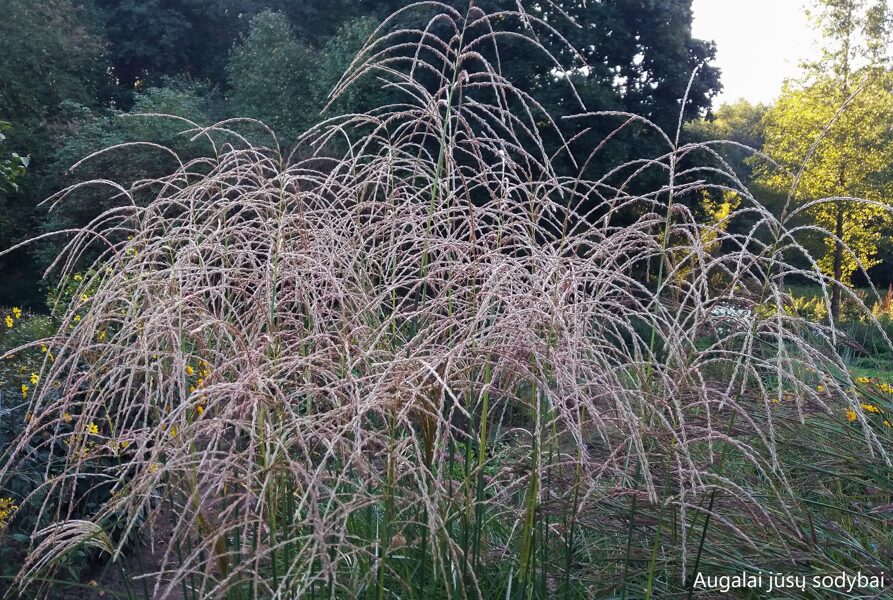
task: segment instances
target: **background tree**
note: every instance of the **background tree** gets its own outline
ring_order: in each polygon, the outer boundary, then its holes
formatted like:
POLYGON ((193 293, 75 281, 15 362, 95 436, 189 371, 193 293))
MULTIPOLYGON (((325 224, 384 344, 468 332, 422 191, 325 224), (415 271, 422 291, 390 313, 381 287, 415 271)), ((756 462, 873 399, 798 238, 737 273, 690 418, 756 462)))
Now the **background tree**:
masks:
POLYGON ((727 140, 748 148, 744 148, 730 145, 723 149, 723 156, 745 184, 751 182, 753 169, 751 158, 754 150, 760 150, 764 147, 765 139, 762 121, 769 109, 768 105, 751 103, 743 99, 724 104, 714 111, 710 119, 701 119, 694 121, 686 128, 686 132, 697 141, 727 140))
MULTIPOLYGON (((884 0, 818 0, 813 14, 824 36, 825 47, 819 60, 806 66, 803 83, 787 83, 777 103, 768 112, 764 120, 765 153, 795 172, 816 142, 815 153, 808 159, 793 199, 805 202, 825 197, 838 198, 816 205, 811 211, 816 224, 834 234, 825 238, 826 253, 819 263, 824 273, 847 283, 860 262, 867 267, 874 263, 881 230, 890 219, 885 209, 851 201, 846 198, 856 197, 886 203, 893 191, 890 178, 883 176, 893 161, 889 123, 893 121, 893 98, 885 54, 889 43, 890 17, 884 0)), ((768 187, 783 191, 790 189, 793 180, 784 172, 762 168, 760 178, 768 187)), ((841 289, 835 286, 832 293, 832 316, 839 317, 841 289)))
MULTIPOLYGON (((112 178, 125 185, 157 177, 177 167, 176 159, 168 153, 148 146, 132 146, 98 156, 82 163, 75 169, 70 168, 83 158, 102 149, 129 142, 151 142, 174 150, 183 161, 212 153, 212 149, 203 136, 191 141, 191 136, 184 133, 190 126, 182 121, 157 117, 140 116, 146 114, 177 115, 199 124, 209 124, 215 120, 216 99, 205 85, 178 79, 166 79, 163 87, 150 88, 138 96, 135 104, 129 111, 105 110, 94 111, 73 103, 67 107, 73 132, 56 154, 50 171, 57 174, 43 187, 47 195, 78 182, 112 178)), ((44 217, 40 227, 48 232, 84 226, 108 208, 123 205, 126 201, 114 190, 100 186, 88 186, 66 196, 53 211, 44 217)), ((61 239, 42 244, 34 251, 41 270, 60 249, 61 239)), ((145 187, 131 195, 136 204, 147 205, 159 190, 153 187, 145 187)))
MULTIPOLYGON (((538 38, 561 63, 561 70, 573 83, 587 111, 625 111, 648 117, 673 138, 681 111, 686 122, 708 113, 714 97, 721 88, 718 69, 710 64, 715 54, 714 43, 694 38, 691 33, 691 0, 606 0, 602 2, 579 2, 575 0, 531 4, 530 11, 556 28, 564 39, 580 51, 578 57, 556 34, 537 32, 538 38), (698 69, 684 107, 681 103, 692 75, 698 69)), ((590 132, 572 148, 587 148, 591 140, 604 138, 623 122, 618 118, 606 118, 562 120, 561 117, 582 111, 563 82, 556 77, 556 68, 519 46, 513 54, 509 48, 504 62, 509 78, 526 88, 553 115, 558 117, 568 140, 587 128, 590 132)), ((613 137, 611 145, 590 163, 590 176, 597 177, 635 157, 662 155, 666 150, 662 140, 652 132, 632 127, 613 137)), ((650 177, 662 178, 665 174, 655 171, 637 180, 638 184, 647 187, 654 184, 650 177)), ((592 198, 580 209, 598 214, 600 201, 592 198)), ((637 215, 618 215, 618 225, 637 215)), ((494 1, 490 3, 504 8, 515 3, 494 1)), ((617 173, 617 183, 626 177, 626 173, 617 173)), ((575 169, 568 163, 565 167, 572 174, 575 169)))
POLYGON ((279 135, 288 140, 293 140, 312 121, 312 110, 317 105, 312 80, 312 70, 307 68, 313 60, 313 54, 309 46, 299 42, 289 21, 282 13, 265 11, 252 19, 249 33, 232 51, 227 69, 231 89, 229 94, 230 110, 237 115, 259 119, 269 126, 279 135))
POLYGON ((94 0, 108 40, 112 70, 123 102, 130 102, 133 93, 159 85, 163 77, 186 76, 220 85, 225 84, 225 66, 228 53, 233 43, 247 28, 251 17, 261 11, 268 2, 255 2, 248 0, 94 0))
MULTIPOLYGON (((713 42, 693 38, 691 31, 692 17, 691 0, 605 0, 598 2, 582 2, 578 0, 551 0, 521 3, 530 14, 549 23, 555 32, 534 28, 537 38, 561 64, 559 70, 524 43, 502 45, 503 68, 509 79, 535 93, 548 109, 565 115, 580 110, 556 73, 561 71, 572 78, 588 108, 592 110, 625 110, 649 117, 668 130, 675 130, 681 103, 694 68, 700 67, 685 108, 687 120, 707 112, 721 87, 718 68, 709 64, 716 54, 713 42)), ((519 9, 517 0, 478 0, 477 5, 488 12, 519 9)), ((371 15, 380 19, 408 3, 404 0, 380 0, 371 15)), ((460 12, 467 11, 469 4, 468 0, 447 0, 460 12)), ((361 9, 369 7, 370 2, 359 2, 361 9)))
MULTIPOLYGON (((764 143, 763 119, 769 109, 768 105, 751 103, 743 99, 731 103, 723 104, 707 118, 695 120, 686 126, 685 133, 691 141, 704 142, 721 140, 733 143, 713 145, 714 150, 723 158, 724 165, 718 160, 713 161, 715 168, 733 172, 745 187, 760 198, 762 203, 780 213, 784 202, 784 195, 767 188, 754 179, 755 152, 762 150, 764 143)), ((732 205, 737 206, 741 200, 738 194, 717 188, 703 189, 696 206, 691 207, 707 222, 719 222, 727 217, 732 205)), ((752 231, 759 217, 754 212, 741 211, 726 225, 729 232, 742 235, 742 240, 752 231)), ((728 177, 706 172, 700 175, 717 186, 729 186, 733 184, 728 177)), ((703 157, 703 161, 709 161, 710 157, 703 157)))
POLYGON ((35 3, 28 0, 6 0, 3 9, 3 17, 0 21, 0 52, 4 58, 0 63, 0 115, 16 125, 9 134, 11 143, 35 143, 27 137, 46 133, 51 126, 51 120, 63 99, 88 104, 93 102, 103 78, 105 46, 92 15, 82 4, 66 0, 49 0, 35 3))
MULTIPOLYGON (((17 176, 16 188, 7 187, 2 193, 3 215, 0 230, 0 247, 7 248, 33 235, 39 227, 40 211, 36 207, 43 192, 41 183, 51 177, 50 166, 55 151, 68 134, 68 123, 63 105, 67 101, 95 107, 105 87, 105 46, 100 27, 88 5, 72 0, 49 0, 42 2, 27 0, 5 0, 0 20, 0 111, 0 119, 13 124, 5 131, 7 152, 30 157, 28 173, 17 176)), ((0 288, 0 303, 19 304, 38 302, 41 295, 35 287, 40 275, 35 268, 26 248, 0 258, 0 275, 5 283, 0 288)))
MULTIPOLYGON (((407 0, 210 0, 6 0, 0 28, 0 119, 14 123, 8 134, 9 149, 32 158, 30 169, 7 199, 15 218, 0 240, 4 248, 52 225, 85 225, 92 199, 73 200, 49 219, 36 204, 74 179, 65 170, 102 140, 123 140, 137 131, 117 117, 167 90, 173 113, 192 112, 190 95, 199 94, 208 117, 253 116, 268 122, 286 143, 321 118, 328 94, 372 31, 393 11, 412 3, 407 0), (196 89, 184 95, 182 82, 194 82, 196 89)), ((691 37, 691 0, 606 0, 595 2, 533 0, 521 4, 531 15, 549 22, 556 34, 541 26, 529 31, 521 20, 499 22, 499 27, 534 35, 557 58, 558 66, 519 41, 507 41, 499 47, 504 75, 534 96, 570 136, 587 126, 593 136, 606 134, 617 125, 609 119, 584 124, 560 118, 581 111, 563 78, 572 78, 588 110, 627 110, 644 114, 673 130, 691 70, 713 57, 713 45, 691 37), (580 48, 584 63, 559 37, 580 48)), ((37 305, 44 294, 36 288, 41 260, 25 250, 0 262, 0 272, 8 283, 0 292, 0 302, 37 305)), ((329 113, 367 109, 394 100, 396 92, 383 90, 376 77, 367 77, 347 92, 329 113)), ((685 110, 686 120, 706 112, 719 86, 719 71, 709 66, 700 70, 685 110)), ((592 169, 604 171, 635 153, 649 153, 649 140, 630 132, 592 162, 592 169)), ((130 156, 103 159, 112 171, 150 165, 151 160, 130 156)), ((517 0, 477 0, 484 9, 518 10, 517 0)), ((404 21, 418 25, 421 11, 434 16, 430 6, 406 13, 404 21)), ((445 0, 462 13, 468 11, 469 0, 445 0)), ((556 166, 572 171, 570 161, 556 166)), ((148 139, 158 138, 150 127, 148 139)))
MULTIPOLYGON (((315 55, 314 67, 315 75, 312 79, 312 88, 316 102, 314 118, 318 119, 327 115, 319 114, 327 104, 329 96, 357 54, 375 30, 379 23, 375 18, 368 16, 360 16, 344 22, 315 55)), ((329 110, 329 114, 337 114, 345 112, 355 112, 384 105, 391 96, 387 91, 381 89, 381 82, 366 78, 344 92, 329 110)))
POLYGON ((265 10, 282 14, 303 44, 317 48, 322 47, 346 21, 356 17, 375 13, 375 3, 370 1, 328 0, 324 2, 307 0, 94 0, 108 40, 113 73, 120 87, 119 91, 121 102, 130 103, 134 92, 159 85, 163 77, 186 76, 223 87, 227 84, 227 64, 230 50, 248 30, 253 19, 265 10))
POLYGON ((28 157, 24 157, 15 152, 7 153, 3 147, 6 138, 3 132, 10 128, 10 124, 0 120, 0 239, 12 239, 16 222, 14 207, 9 201, 10 195, 18 191, 19 187, 16 181, 25 175, 28 165, 30 161, 28 157))
MULTIPOLYGON (((29 157, 24 157, 13 151, 9 156, 4 155, 0 155, 0 194, 8 193, 17 190, 18 186, 15 181, 25 174, 28 165, 30 161, 29 157)), ((10 124, 0 120, 0 147, 6 139, 4 132, 10 128, 10 124)))

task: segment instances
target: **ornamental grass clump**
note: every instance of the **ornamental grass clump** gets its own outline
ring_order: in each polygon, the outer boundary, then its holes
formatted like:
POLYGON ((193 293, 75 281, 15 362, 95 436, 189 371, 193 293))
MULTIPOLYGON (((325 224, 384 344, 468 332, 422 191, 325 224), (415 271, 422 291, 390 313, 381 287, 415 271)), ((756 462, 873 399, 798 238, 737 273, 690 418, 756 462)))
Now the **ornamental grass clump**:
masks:
POLYGON ((81 269, 80 257, 96 254, 66 310, 30 394, 30 421, 5 456, 0 483, 41 452, 47 454, 44 478, 18 506, 33 515, 33 539, 15 588, 42 588, 66 553, 88 545, 111 561, 124 562, 134 538, 150 539, 157 566, 133 574, 151 598, 448 597, 578 597, 598 593, 634 597, 688 589, 692 574, 721 555, 755 561, 757 543, 779 550, 772 561, 790 560, 808 542, 791 464, 780 441, 815 414, 858 414, 850 429, 862 455, 887 466, 888 440, 868 419, 835 347, 834 324, 809 323, 787 310, 783 279, 796 274, 833 286, 816 270, 797 270, 785 258, 802 249, 781 218, 764 208, 726 168, 716 143, 686 144, 635 114, 584 112, 575 119, 617 123, 607 140, 575 139, 592 149, 580 155, 530 97, 501 75, 497 47, 505 35, 537 47, 535 31, 552 31, 530 13, 458 11, 430 1, 402 11, 379 27, 333 93, 335 98, 360 78, 381 77, 403 100, 367 113, 332 117, 306 133, 293 153, 284 157, 270 133, 268 142, 253 142, 263 125, 242 120, 183 127, 213 150, 161 179, 121 186, 101 180, 122 202, 73 236, 56 264, 66 278, 81 269), (632 130, 661 138, 664 150, 592 178, 585 165, 611 138, 632 130), (688 202, 709 191, 734 192, 743 201, 724 221, 703 225, 688 202), (731 234, 727 220, 748 213, 752 230, 731 234), (418 28, 401 23, 424 11, 433 15, 418 28), (146 206, 130 200, 147 189, 154 197, 146 206), (576 166, 577 176, 558 171, 559 160, 576 166))

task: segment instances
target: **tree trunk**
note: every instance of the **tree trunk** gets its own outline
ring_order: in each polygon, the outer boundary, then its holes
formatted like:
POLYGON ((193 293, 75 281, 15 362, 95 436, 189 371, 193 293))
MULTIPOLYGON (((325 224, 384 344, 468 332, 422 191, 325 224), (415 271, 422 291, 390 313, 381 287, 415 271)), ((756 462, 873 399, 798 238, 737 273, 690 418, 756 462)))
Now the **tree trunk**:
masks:
POLYGON ((833 276, 835 280, 832 291, 831 304, 831 315, 834 321, 838 320, 840 315, 841 287, 844 245, 842 241, 844 232, 844 215, 845 209, 843 201, 837 201, 836 212, 835 234, 837 238, 833 258, 833 276))

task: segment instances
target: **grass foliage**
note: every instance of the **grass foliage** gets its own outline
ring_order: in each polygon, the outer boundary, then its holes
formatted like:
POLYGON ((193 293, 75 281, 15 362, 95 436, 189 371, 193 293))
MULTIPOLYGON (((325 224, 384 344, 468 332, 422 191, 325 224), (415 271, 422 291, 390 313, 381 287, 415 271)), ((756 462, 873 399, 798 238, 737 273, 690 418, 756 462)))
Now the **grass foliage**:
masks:
POLYGON ((834 325, 807 321, 792 309, 783 281, 794 274, 829 288, 834 282, 784 260, 799 248, 795 235, 723 166, 720 143, 685 144, 636 114, 580 112, 579 122, 617 123, 608 138, 561 140, 559 125, 501 74, 497 47, 505 37, 537 50, 537 37, 555 32, 529 12, 461 13, 428 1, 403 10, 376 31, 334 92, 335 98, 361 78, 378 77, 404 94, 405 102, 330 119, 304 135, 294 153, 285 157, 274 141, 250 143, 261 125, 242 121, 183 126, 214 149, 211 157, 189 161, 168 176, 122 188, 107 180, 82 184, 111 190, 120 203, 73 236, 55 265, 70 279, 88 248, 101 250, 65 309, 59 334, 40 342, 48 346, 24 430, 5 452, 0 482, 11 482, 31 463, 44 469, 19 504, 34 533, 13 589, 37 594, 71 552, 87 548, 120 562, 135 535, 156 539, 161 568, 134 573, 134 589, 152 598, 686 597, 695 573, 757 569, 820 572, 889 566, 890 525, 882 513, 893 491, 889 476, 890 431, 882 423, 890 398, 878 388, 854 384, 838 351, 834 325), (593 177, 586 165, 616 137, 635 134, 662 138, 665 150, 593 177), (703 225, 688 207, 704 191, 735 192, 742 204, 722 221, 703 225), (747 233, 727 233, 727 220, 745 213, 755 225, 747 233), (128 201, 139 190, 155 190, 147 207, 128 201), (557 163, 575 165, 577 176, 558 171, 557 163))

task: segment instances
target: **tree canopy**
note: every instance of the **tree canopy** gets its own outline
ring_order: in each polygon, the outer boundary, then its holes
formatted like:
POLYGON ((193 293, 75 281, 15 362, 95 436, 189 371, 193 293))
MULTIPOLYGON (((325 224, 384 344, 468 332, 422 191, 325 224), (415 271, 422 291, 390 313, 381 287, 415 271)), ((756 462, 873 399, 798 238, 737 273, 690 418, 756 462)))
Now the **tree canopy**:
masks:
MULTIPOLYGON (((822 238, 826 251, 819 263, 824 273, 846 282, 859 267, 866 268, 876 263, 878 246, 883 230, 891 222, 887 208, 893 187, 889 172, 893 159, 893 145, 889 125, 893 120, 893 80, 885 64, 889 43, 890 21, 886 2, 859 0, 818 0, 813 14, 826 42, 820 59, 806 66, 802 82, 788 82, 779 99, 764 117, 765 153, 787 168, 787 172, 763 167, 760 180, 772 189, 789 192, 793 200, 805 204, 816 225, 829 233, 822 238), (876 206, 854 201, 853 197, 874 201, 876 206)), ((835 287, 832 302, 832 315, 839 315, 840 290, 835 287)))
MULTIPOLYGON (((152 132, 151 139, 166 138, 166 134, 122 125, 121 114, 133 113, 162 97, 184 106, 165 105, 173 114, 194 113, 193 101, 203 105, 199 116, 209 122, 228 117, 253 117, 268 123, 286 144, 319 119, 330 92, 359 49, 383 19, 412 3, 401 0, 187 0, 50 0, 38 3, 8 0, 0 27, 0 50, 7 59, 0 66, 0 119, 12 123, 8 133, 10 150, 32 158, 31 167, 8 200, 18 206, 20 217, 2 234, 5 247, 54 224, 83 225, 90 211, 83 212, 75 201, 61 205, 50 218, 36 204, 80 174, 66 172, 71 163, 98 144, 152 132)), ((587 111, 618 110, 640 113, 674 131, 690 77, 698 69, 683 111, 687 121, 706 114, 720 86, 718 69, 710 64, 715 52, 712 42, 691 37, 691 0, 607 0, 585 3, 572 0, 521 2, 530 19, 504 19, 500 26, 534 37, 550 55, 532 51, 530 44, 511 40, 500 47, 500 64, 505 76, 530 93, 572 136, 586 128, 596 134, 611 131, 614 122, 583 123, 560 118, 583 110, 564 81, 572 80, 587 111)), ((329 112, 364 109, 394 99, 393 91, 381 90, 381 83, 371 76, 357 83, 329 112)), ((591 167, 603 169, 625 158, 642 139, 617 140, 617 149, 598 157, 591 167)), ((421 26, 435 12, 431 4, 405 11, 397 18, 421 26)), ((516 0, 478 0, 489 11, 517 11, 516 0)), ((128 165, 106 164, 109 169, 152 168, 148 162, 165 159, 146 155, 128 165)), ((463 15, 469 9, 468 0, 446 0, 463 15)), ((29 254, 16 257, 17 264, 35 259, 29 254)))

